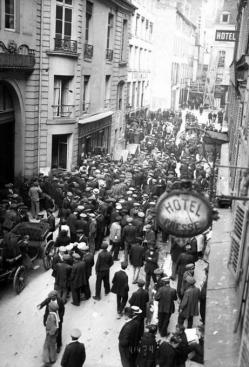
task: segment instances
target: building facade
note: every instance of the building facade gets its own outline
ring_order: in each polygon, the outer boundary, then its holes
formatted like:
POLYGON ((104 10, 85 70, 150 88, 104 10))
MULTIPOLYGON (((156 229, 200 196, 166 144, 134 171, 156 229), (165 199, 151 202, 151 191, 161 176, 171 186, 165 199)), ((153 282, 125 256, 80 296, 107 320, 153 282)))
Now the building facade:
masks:
POLYGON ((133 0, 132 2, 137 8, 132 17, 131 24, 131 30, 129 40, 129 61, 127 87, 128 91, 127 96, 127 109, 128 115, 143 115, 149 107, 150 103, 151 71, 152 50, 153 34, 154 20, 153 13, 155 0, 141 1, 143 0, 133 0))
POLYGON ((44 0, 32 1, 0 0, 0 27, 0 86, 1 152, 1 182, 13 180, 14 176, 31 176, 41 171, 47 173, 52 169, 61 169, 70 170, 80 162, 82 156, 98 151, 113 152, 122 142, 125 123, 128 57, 128 37, 130 26, 130 19, 135 8, 128 0, 91 1, 69 0, 44 0))
POLYGON ((248 223, 249 203, 247 199, 249 192, 249 128, 249 96, 248 92, 249 88, 249 51, 248 47, 249 29, 249 7, 248 0, 241 0, 237 2, 236 24, 235 28, 237 32, 232 63, 230 69, 230 82, 228 94, 227 116, 229 129, 229 139, 230 191, 239 200, 233 200, 233 229, 231 235, 231 242, 228 266, 235 280, 236 310, 233 325, 235 334, 238 338, 238 342, 234 351, 236 354, 238 367, 243 367, 249 365, 249 286, 249 250, 248 246, 249 240, 249 228, 248 223))
POLYGON ((228 0, 224 0, 222 6, 216 10, 215 21, 208 29, 209 49, 210 55, 206 81, 204 101, 205 104, 219 108, 224 108, 227 101, 228 89, 230 78, 230 65, 233 59, 234 44, 236 37, 235 25, 236 21, 237 7, 236 1, 228 0))
POLYGON ((25 1, 19 2, 12 0, 7 1, 1 0, 0 5, 0 96, 0 184, 13 180, 14 176, 18 176, 29 175, 38 169, 37 155, 38 151, 39 99, 39 82, 40 76, 39 69, 40 57, 39 52, 40 24, 37 20, 40 17, 41 5, 38 1, 25 1))
POLYGON ((197 26, 202 6, 202 1, 197 2, 193 0, 193 5, 191 0, 184 0, 180 1, 172 0, 160 0, 155 3, 154 12, 156 21, 154 28, 152 63, 152 77, 151 106, 153 110, 168 108, 178 109, 179 107, 187 102, 189 95, 189 90, 192 82, 196 81, 198 66, 198 47, 196 40, 198 28, 197 26))

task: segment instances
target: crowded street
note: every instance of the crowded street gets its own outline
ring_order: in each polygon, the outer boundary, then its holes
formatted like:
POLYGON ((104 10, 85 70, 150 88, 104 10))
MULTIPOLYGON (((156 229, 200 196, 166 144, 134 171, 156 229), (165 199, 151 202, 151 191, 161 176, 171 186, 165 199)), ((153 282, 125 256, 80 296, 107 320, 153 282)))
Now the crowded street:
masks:
MULTIPOLYGON (((118 251, 115 256, 115 240, 112 236, 112 224, 121 223, 122 233, 127 225, 140 233, 136 240, 144 250, 149 247, 158 253, 155 268, 162 269, 161 274, 168 280, 172 289, 180 289, 177 279, 173 272, 172 256, 173 237, 166 237, 159 227, 155 233, 155 212, 154 208, 159 194, 165 190, 170 190, 174 181, 186 177, 185 181, 194 174, 194 167, 186 166, 188 157, 181 158, 182 153, 174 153, 181 143, 183 151, 185 145, 193 148, 197 144, 195 132, 186 136, 188 127, 203 126, 203 121, 208 119, 207 111, 202 115, 197 111, 184 111, 179 116, 172 113, 171 122, 162 122, 149 129, 147 136, 140 142, 141 152, 124 162, 113 162, 110 157, 104 158, 97 156, 83 161, 82 167, 75 174, 55 172, 51 178, 41 175, 36 180, 39 190, 46 191, 45 204, 41 202, 41 207, 37 215, 27 210, 26 214, 30 222, 38 224, 44 223, 53 224, 51 228, 55 245, 55 253, 61 254, 65 262, 70 264, 74 254, 83 254, 83 259, 89 251, 93 254, 95 265, 103 244, 107 244, 109 252, 113 254, 114 262, 110 269, 109 282, 125 263, 129 287, 129 298, 138 288, 136 283, 141 279, 148 290, 149 300, 145 317, 146 325, 158 325, 158 303, 155 299, 154 287, 159 287, 147 282, 146 266, 141 268, 138 280, 134 282, 134 268, 131 256, 132 247, 127 249, 123 233, 118 243, 118 251), (95 242, 91 241, 90 233, 81 230, 80 226, 88 217, 89 232, 92 219, 102 213, 102 218, 112 222, 101 230, 102 234, 98 242, 95 234, 95 242), (171 144, 159 151, 155 137, 161 126, 174 126, 171 132, 171 144), (55 186, 63 189, 67 186, 66 197, 61 201, 60 197, 53 198, 55 186), (70 235, 66 247, 59 244, 61 233, 70 230, 70 235), (149 179, 141 179, 136 173, 145 172, 149 179), (79 186, 86 181, 85 194, 80 192, 79 186), (105 204, 110 203, 111 217, 107 215, 105 204), (154 187, 148 190, 149 180, 153 181, 154 187), (158 175, 156 170, 159 166, 164 167, 158 175), (91 169, 90 178, 86 174, 87 169, 91 169), (107 191, 106 183, 112 181, 107 191), (72 215, 69 207, 74 204, 72 215), (165 175, 170 168, 167 181, 165 175), (48 221, 52 214, 54 221, 48 221), (125 169, 130 175, 123 174, 125 169), (50 211, 50 204, 54 206, 50 211), (170 162, 174 164, 171 169, 170 162), (95 179, 95 185, 91 185, 95 179)), ((42 262, 36 259, 36 265, 29 271, 27 283, 21 293, 16 295, 11 286, 7 283, 1 291, 1 344, 7 347, 1 349, 1 359, 4 363, 3 367, 24 365, 28 367, 42 366, 42 340, 44 336, 43 313, 39 305, 54 289, 60 289, 54 283, 56 275, 56 264, 53 259, 52 270, 44 271, 42 262)), ((87 292, 82 288, 84 297, 81 296, 79 304, 71 303, 70 293, 67 293, 62 331, 62 349, 70 340, 70 331, 75 328, 80 328, 86 351, 86 367, 96 366, 117 367, 123 365, 119 363, 118 339, 120 331, 126 321, 122 313, 117 317, 115 294, 109 291, 87 299, 87 292)), ((194 279, 195 285, 200 290, 205 282, 209 251, 207 245, 198 245, 190 258, 193 262, 193 272, 190 279, 194 279)), ((170 339, 178 323, 179 311, 182 296, 178 292, 179 298, 175 302, 175 309, 169 323, 167 334, 157 331, 156 337, 158 342, 170 339)), ((96 278, 96 273, 93 266, 92 275, 89 280, 90 292, 94 296, 96 278)), ((199 312, 194 318, 192 330, 203 325, 199 312)), ((59 366, 62 353, 61 347, 57 352, 57 361, 54 365, 59 366)), ((189 240, 181 238, 180 253, 189 240)), ((12 203, 10 208, 22 207, 24 213, 27 206, 12 203)), ((198 363, 186 359, 186 366, 198 366, 198 363)), ((134 122, 130 125, 129 132, 131 141, 134 128, 134 122)), ((18 204, 19 195, 11 195, 10 196, 18 204)), ((208 185, 204 182, 203 190, 208 190, 208 185)), ((7 185, 9 192, 13 189, 7 185)), ((203 169, 202 163, 198 169, 203 169)), ((7 224, 5 219, 3 226, 7 224)))
POLYGON ((0 367, 249 367, 249 145, 249 57, 249 0, 0 0, 0 346, 0 367))

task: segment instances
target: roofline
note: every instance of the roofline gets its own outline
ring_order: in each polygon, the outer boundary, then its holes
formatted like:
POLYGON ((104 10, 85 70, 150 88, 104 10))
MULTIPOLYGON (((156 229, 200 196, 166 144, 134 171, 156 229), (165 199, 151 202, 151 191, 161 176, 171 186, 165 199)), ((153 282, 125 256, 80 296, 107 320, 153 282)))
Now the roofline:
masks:
POLYGON ((121 8, 126 11, 132 13, 137 9, 139 9, 128 0, 108 0, 112 3, 120 8, 121 8))

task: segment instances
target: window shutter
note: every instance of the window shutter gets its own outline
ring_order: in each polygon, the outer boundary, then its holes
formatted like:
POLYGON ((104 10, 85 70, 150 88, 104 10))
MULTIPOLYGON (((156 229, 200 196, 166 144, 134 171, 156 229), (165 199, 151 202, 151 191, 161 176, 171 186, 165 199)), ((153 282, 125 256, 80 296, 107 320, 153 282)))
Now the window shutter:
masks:
POLYGON ((247 215, 247 211, 243 204, 239 203, 237 206, 235 216, 234 223, 234 227, 233 231, 231 235, 231 246, 229 259, 229 263, 228 263, 231 270, 235 277, 237 277, 240 271, 241 260, 241 256, 243 251, 243 245, 246 229, 247 215))

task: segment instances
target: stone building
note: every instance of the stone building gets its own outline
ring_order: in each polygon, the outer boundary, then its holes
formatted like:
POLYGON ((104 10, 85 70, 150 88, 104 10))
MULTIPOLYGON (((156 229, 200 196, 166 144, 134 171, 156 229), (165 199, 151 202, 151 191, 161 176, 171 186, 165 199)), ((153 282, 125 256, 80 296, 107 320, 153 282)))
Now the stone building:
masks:
POLYGON ((152 57, 153 31, 155 20, 153 14, 155 0, 147 0, 146 2, 142 0, 133 0, 132 2, 137 8, 132 17, 131 24, 131 30, 129 40, 129 62, 127 88, 128 89, 127 98, 127 109, 129 115, 143 115, 149 107, 150 102, 151 65, 152 57))
POLYGON ((0 49, 0 112, 1 124, 0 129, 1 143, 1 181, 12 180, 16 175, 31 176, 41 171, 48 172, 53 168, 71 170, 80 160, 80 156, 101 149, 112 153, 122 142, 125 111, 128 53, 128 38, 131 16, 135 8, 128 0, 96 0, 92 1, 70 0, 44 0, 30 1, 0 0, 0 34, 1 38, 0 49))
POLYGON ((155 3, 154 12, 156 20, 154 28, 152 63, 151 92, 151 107, 154 111, 159 108, 172 108, 177 109, 188 99, 187 92, 191 82, 196 80, 198 57, 196 42, 197 28, 197 10, 201 11, 202 0, 192 6, 192 0, 181 1, 173 0, 160 0, 155 3))

